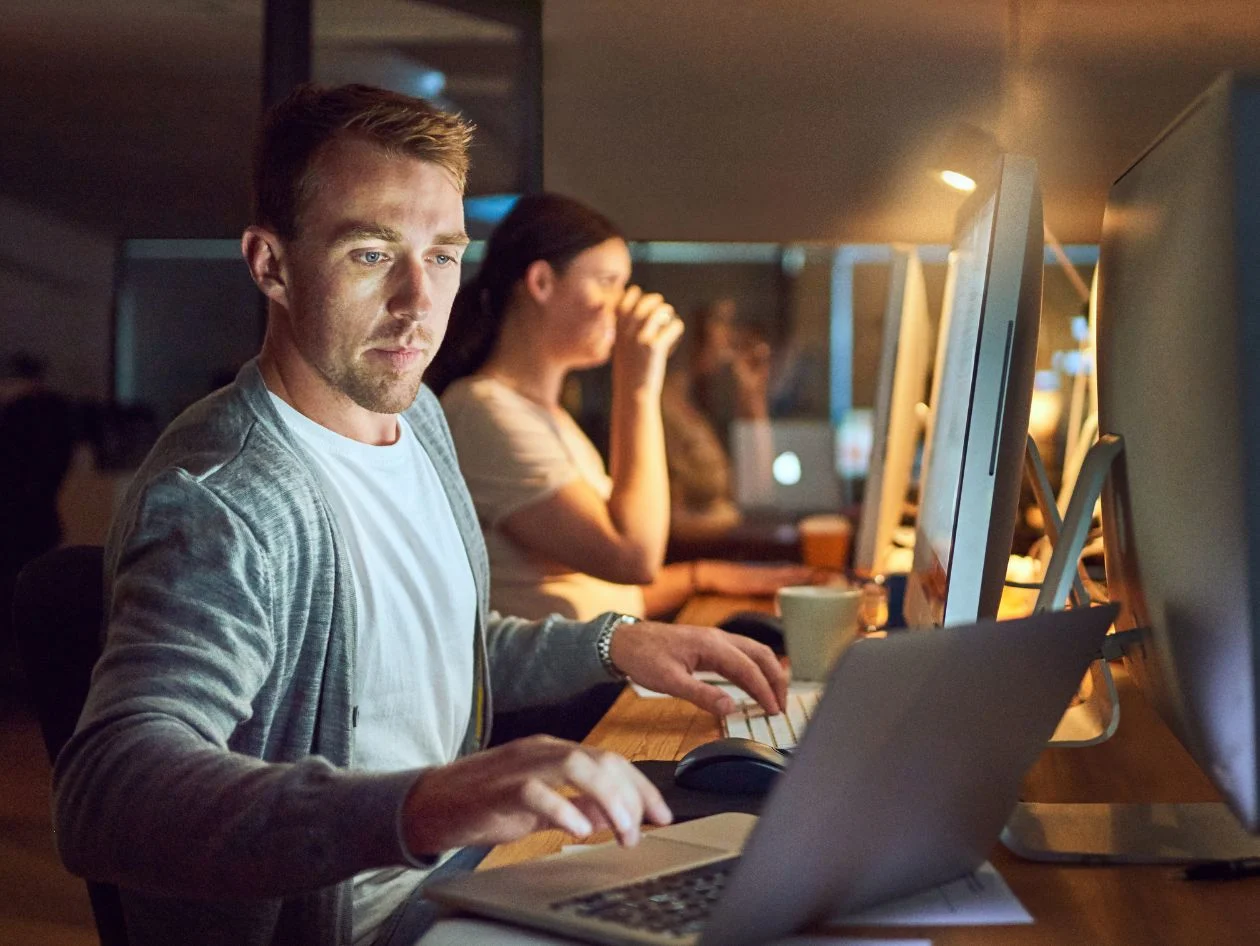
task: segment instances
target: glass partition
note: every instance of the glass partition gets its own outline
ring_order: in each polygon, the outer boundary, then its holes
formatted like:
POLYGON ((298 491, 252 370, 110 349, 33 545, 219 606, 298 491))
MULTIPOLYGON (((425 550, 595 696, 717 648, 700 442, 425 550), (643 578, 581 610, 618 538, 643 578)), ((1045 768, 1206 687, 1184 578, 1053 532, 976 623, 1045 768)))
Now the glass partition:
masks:
MULTIPOLYGON (((688 327, 671 363, 680 367, 695 355, 706 334, 725 333, 735 349, 757 348, 769 359, 766 404, 770 418, 829 422, 841 432, 837 470, 848 482, 850 500, 860 498, 869 447, 869 409, 873 405, 891 263, 891 245, 658 242, 633 242, 634 281, 650 291, 660 291, 675 307, 688 327)), ((114 396, 120 404, 148 405, 162 422, 228 376, 258 349, 262 328, 261 301, 240 258, 237 240, 134 240, 121 245, 112 343, 114 396), (199 331, 209 307, 219 314, 220 329, 212 346, 199 331), (225 327, 222 312, 236 313, 237 321, 225 327)), ((1053 481, 1061 459, 1076 380, 1091 364, 1079 290, 1048 251, 1034 414, 1053 481)), ((607 367, 578 374, 567 393, 568 405, 598 446, 606 446, 610 393, 607 367)), ((702 401, 724 441, 739 413, 739 394, 732 364, 720 364, 706 383, 702 401)), ((932 325, 937 325, 943 291, 947 247, 923 244, 915 248, 922 262, 932 325)), ((1086 284, 1098 255, 1095 245, 1067 246, 1067 255, 1086 284)), ((475 240, 465 258, 465 279, 475 273, 484 245, 475 240)))

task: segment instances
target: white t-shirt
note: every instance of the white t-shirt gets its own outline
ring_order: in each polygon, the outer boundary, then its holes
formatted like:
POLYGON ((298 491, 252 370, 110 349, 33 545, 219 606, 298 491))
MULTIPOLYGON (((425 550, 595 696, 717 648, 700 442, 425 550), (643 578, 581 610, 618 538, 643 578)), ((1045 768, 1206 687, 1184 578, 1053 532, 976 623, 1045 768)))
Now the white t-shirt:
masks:
MULTIPOLYGON (((400 439, 389 446, 368 445, 340 435, 307 418, 272 393, 273 404, 313 458, 314 469, 348 549, 356 601, 357 651, 355 689, 358 713, 351 767, 375 771, 394 771, 447 764, 455 758, 471 721, 476 589, 466 551, 436 469, 403 416, 398 417, 400 439)), ((370 942, 382 923, 423 878, 423 872, 409 868, 389 868, 359 874, 354 881, 354 943, 370 942)))
POLYGON ((485 536, 491 572, 490 606, 503 613, 538 619, 553 613, 584 621, 610 610, 643 617, 644 601, 641 587, 607 582, 551 560, 511 539, 501 528, 501 521, 513 512, 546 499, 579 477, 607 502, 613 487, 599 452, 567 412, 554 413, 490 377, 474 376, 452 383, 441 396, 461 468, 485 536))

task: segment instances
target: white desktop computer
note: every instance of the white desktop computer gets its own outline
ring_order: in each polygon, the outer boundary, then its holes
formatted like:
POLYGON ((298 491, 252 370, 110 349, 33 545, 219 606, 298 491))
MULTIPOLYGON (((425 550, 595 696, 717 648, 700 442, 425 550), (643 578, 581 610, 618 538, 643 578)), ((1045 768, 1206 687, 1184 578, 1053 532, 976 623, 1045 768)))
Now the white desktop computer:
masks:
POLYGON ((932 337, 922 265, 914 247, 894 246, 872 423, 872 439, 869 468, 863 495, 862 511, 854 546, 853 569, 859 575, 880 574, 887 570, 887 558, 893 546, 893 534, 900 524, 922 431, 919 406, 925 400, 931 357, 932 337))
MULTIPOLYGON (((1220 791, 1228 804, 1134 805, 1021 805, 1005 836, 1009 847, 1031 858, 1153 862, 1260 857, 1260 701, 1260 351, 1260 138, 1260 79, 1224 76, 1188 108, 1113 185, 1106 206, 1099 263, 1097 333, 1100 448, 1120 453, 1102 487, 1108 594, 1123 606, 1118 621, 1126 664, 1138 687, 1220 791)), ((1079 538, 1097 495, 1078 488, 1067 511, 1079 538)), ((1060 576, 1075 562, 1060 560, 1060 576)))
POLYGON ((932 387, 930 424, 924 451, 913 567, 907 583, 905 614, 910 627, 945 626, 996 616, 1006 575, 1022 477, 1040 317, 1043 256, 1042 203, 1035 161, 1007 154, 959 210, 950 257, 932 387))

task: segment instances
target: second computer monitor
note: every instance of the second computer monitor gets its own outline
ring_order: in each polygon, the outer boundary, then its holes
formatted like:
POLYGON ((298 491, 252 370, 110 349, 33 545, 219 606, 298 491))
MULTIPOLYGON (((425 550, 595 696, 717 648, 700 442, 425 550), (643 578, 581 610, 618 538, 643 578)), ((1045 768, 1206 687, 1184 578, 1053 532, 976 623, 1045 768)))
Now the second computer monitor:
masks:
POLYGON ((887 556, 892 547, 894 530, 900 523, 918 447, 921 424, 917 407, 925 398, 931 355, 932 337, 922 265, 914 248, 900 245, 893 250, 888 303, 885 311, 881 357, 877 381, 872 429, 873 437, 869 470, 865 486, 862 512, 855 544, 853 566, 858 574, 877 574, 887 570, 887 556))
POLYGON ((997 615, 1018 508, 1039 330, 1044 247, 1041 197, 1035 161, 1025 157, 1006 155, 958 213, 947 276, 931 403, 931 421, 924 453, 913 569, 906 588, 906 618, 911 627, 952 625, 997 615))

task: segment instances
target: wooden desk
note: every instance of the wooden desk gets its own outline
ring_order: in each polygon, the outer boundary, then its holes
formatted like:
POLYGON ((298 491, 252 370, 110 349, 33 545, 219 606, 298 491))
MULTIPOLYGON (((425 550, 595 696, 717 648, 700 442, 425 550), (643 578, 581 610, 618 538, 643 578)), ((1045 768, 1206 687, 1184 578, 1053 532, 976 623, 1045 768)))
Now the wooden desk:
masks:
MULTIPOLYGON (((1255 946, 1260 943, 1260 878, 1218 883, 1187 883, 1177 878, 1175 867, 1110 867, 1060 866, 1022 861, 997 844, 990 858, 1037 922, 1031 926, 845 930, 879 938, 914 935, 930 937, 935 946, 1067 946, 1255 946)), ((1048 802, 1097 801, 1145 802, 1208 801, 1220 799, 1212 786, 1117 665, 1122 714, 1116 737, 1090 749, 1046 749, 1025 779, 1024 800, 1048 802)), ((641 699, 628 690, 586 740, 634 759, 675 759, 696 745, 719 735, 716 719, 677 699, 641 699)), ((714 624, 734 611, 768 607, 764 599, 703 597, 691 601, 679 618, 689 623, 714 624)), ((486 866, 510 863, 554 852, 570 838, 560 832, 543 832, 493 851, 486 866)))

